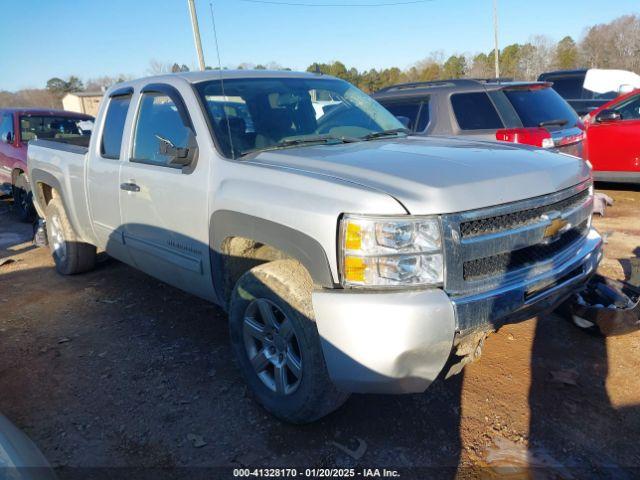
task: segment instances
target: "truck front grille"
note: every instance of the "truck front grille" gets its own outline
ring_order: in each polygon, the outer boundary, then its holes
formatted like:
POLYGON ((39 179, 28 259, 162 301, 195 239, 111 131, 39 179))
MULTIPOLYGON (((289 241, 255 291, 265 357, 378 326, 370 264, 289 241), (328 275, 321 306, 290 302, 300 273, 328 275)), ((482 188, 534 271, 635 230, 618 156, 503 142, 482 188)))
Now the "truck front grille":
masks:
POLYGON ((468 221, 460 223, 460 231, 462 238, 468 238, 488 234, 495 233, 532 224, 540 220, 543 215, 553 211, 565 211, 583 203, 589 195, 588 189, 570 197, 555 203, 519 211, 502 215, 488 217, 468 221))
POLYGON ((545 272, 566 261, 579 249, 588 233, 593 205, 593 200, 590 194, 590 181, 550 195, 479 210, 442 216, 446 263, 445 288, 451 295, 466 295, 504 286, 545 272), (550 237, 559 219, 561 227, 568 225, 569 230, 563 233, 557 238, 550 237))
POLYGON ((495 255, 472 260, 464 262, 463 267, 463 277, 465 281, 478 280, 487 277, 498 275, 503 275, 511 271, 516 270, 542 262, 546 261, 559 253, 585 235, 588 223, 584 221, 581 225, 568 231, 562 235, 552 243, 534 245, 520 249, 495 255))

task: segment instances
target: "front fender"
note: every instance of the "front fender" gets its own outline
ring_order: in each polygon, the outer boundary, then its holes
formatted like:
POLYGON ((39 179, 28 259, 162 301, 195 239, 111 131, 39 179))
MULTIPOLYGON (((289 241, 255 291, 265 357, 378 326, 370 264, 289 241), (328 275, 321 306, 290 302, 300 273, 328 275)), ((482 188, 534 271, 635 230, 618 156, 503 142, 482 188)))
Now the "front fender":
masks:
POLYGON ((316 285, 331 288, 335 287, 328 258, 324 249, 320 243, 308 235, 299 231, 275 222, 243 213, 226 210, 219 210, 212 215, 210 223, 210 245, 213 282, 218 298, 224 299, 224 274, 223 263, 224 259, 223 244, 226 239, 232 237, 243 237, 275 248, 301 263, 308 271, 316 285))

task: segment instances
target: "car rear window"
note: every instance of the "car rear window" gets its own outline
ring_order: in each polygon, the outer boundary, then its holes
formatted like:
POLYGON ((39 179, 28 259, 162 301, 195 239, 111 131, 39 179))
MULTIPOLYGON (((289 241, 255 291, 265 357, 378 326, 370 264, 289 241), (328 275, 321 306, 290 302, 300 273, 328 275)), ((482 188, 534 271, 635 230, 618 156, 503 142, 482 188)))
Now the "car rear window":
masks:
POLYGON ((422 98, 418 99, 406 100, 401 101, 379 102, 396 117, 405 117, 409 119, 409 123, 408 128, 415 132, 423 132, 426 128, 429 122, 429 111, 428 98, 422 98))
POLYGON ((53 115, 25 114, 20 117, 21 140, 24 142, 34 139, 61 140, 72 140, 81 137, 89 137, 93 128, 93 120, 89 117, 78 117, 53 115))
POLYGON ((504 92, 516 111, 524 127, 538 127, 542 123, 557 120, 567 120, 564 124, 550 125, 546 127, 552 129, 557 129, 575 126, 578 120, 578 116, 568 103, 560 97, 558 93, 551 88, 538 88, 534 89, 520 89, 504 90, 504 92))
POLYGON ((451 102, 456 119, 460 128, 464 130, 498 129, 504 127, 504 125, 488 95, 483 92, 476 92, 472 93, 453 94, 451 97, 451 102))

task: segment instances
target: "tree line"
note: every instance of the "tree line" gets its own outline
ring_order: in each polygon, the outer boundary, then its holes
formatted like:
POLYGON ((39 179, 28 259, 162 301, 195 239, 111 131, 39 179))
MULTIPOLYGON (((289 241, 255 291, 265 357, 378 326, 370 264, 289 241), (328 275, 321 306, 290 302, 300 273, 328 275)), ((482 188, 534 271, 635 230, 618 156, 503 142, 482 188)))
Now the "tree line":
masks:
MULTIPOLYGON (((624 15, 608 23, 598 24, 586 29, 582 37, 577 41, 568 35, 556 42, 544 35, 533 35, 527 42, 508 45, 499 51, 500 76, 519 80, 535 80, 541 72, 553 70, 584 68, 612 68, 628 70, 640 73, 640 15, 624 15)), ((312 72, 317 71, 347 80, 367 92, 373 92, 381 88, 398 83, 460 78, 493 78, 495 74, 493 51, 470 54, 454 54, 447 57, 441 52, 434 52, 407 68, 394 67, 379 69, 358 70, 339 61, 328 63, 313 62, 306 70, 312 72)), ((48 80, 45 89, 26 89, 15 92, 0 91, 0 106, 39 106, 51 108, 61 108, 61 99, 66 93, 81 91, 98 91, 115 83, 130 79, 131 75, 122 74, 114 76, 104 76, 83 81, 73 75, 65 79, 55 77, 48 80)), ((182 64, 151 60, 146 74, 158 74, 189 71, 189 66, 182 64)), ((275 62, 261 64, 241 63, 237 69, 250 69, 291 70, 275 62)), ((207 66, 209 70, 218 68, 207 66)))
MULTIPOLYGON (((607 24, 598 24, 587 29, 581 39, 577 42, 569 35, 556 42, 544 35, 535 35, 526 42, 508 45, 499 51, 499 62, 500 76, 520 80, 534 80, 544 71, 584 68, 608 68, 628 70, 640 73, 640 15, 627 15, 618 18, 607 24)), ((306 69, 311 72, 318 71, 345 79, 369 93, 393 84, 408 82, 430 81, 457 78, 495 78, 494 51, 472 54, 455 54, 445 58, 442 52, 433 52, 425 58, 404 70, 396 67, 360 71, 353 67, 349 68, 340 61, 329 63, 314 63, 306 69)))

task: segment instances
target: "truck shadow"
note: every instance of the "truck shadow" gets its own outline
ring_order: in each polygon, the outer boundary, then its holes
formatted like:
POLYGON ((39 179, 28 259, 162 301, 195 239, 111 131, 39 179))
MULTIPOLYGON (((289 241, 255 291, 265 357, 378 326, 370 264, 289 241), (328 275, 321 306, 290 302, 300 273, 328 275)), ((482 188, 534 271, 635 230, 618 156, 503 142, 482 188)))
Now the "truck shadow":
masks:
MULTIPOLYGON (((637 469, 640 463, 637 445, 621 432, 628 431, 640 433, 640 405, 621 408, 614 407, 607 390, 607 380, 609 376, 609 354, 607 350, 607 337, 580 329, 565 319, 553 314, 538 320, 532 350, 531 365, 532 375, 529 396, 530 413, 529 436, 529 453, 534 470, 550 470, 564 478, 637 478, 637 469)), ((634 253, 639 255, 640 247, 634 253)))

